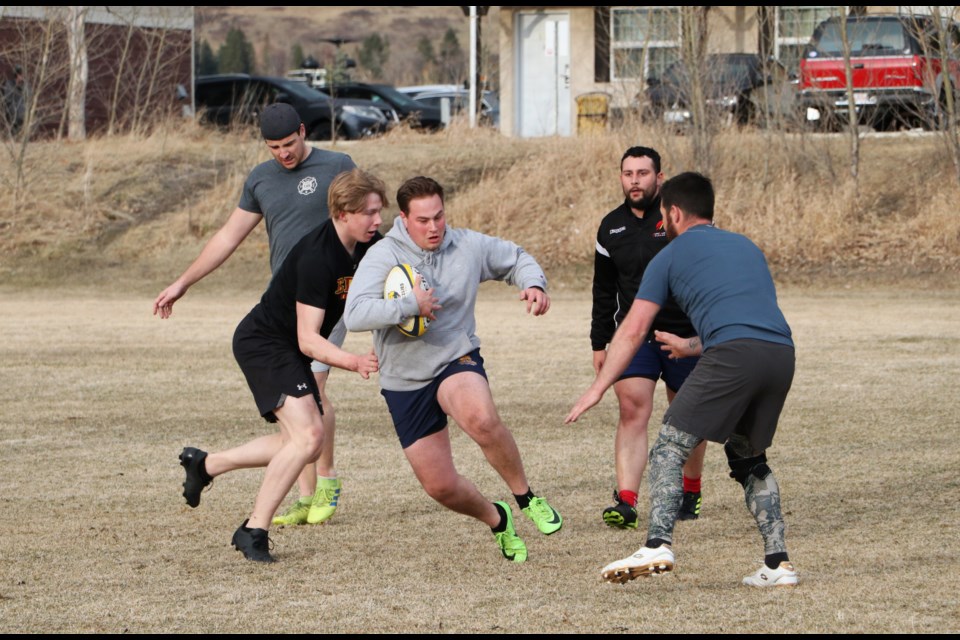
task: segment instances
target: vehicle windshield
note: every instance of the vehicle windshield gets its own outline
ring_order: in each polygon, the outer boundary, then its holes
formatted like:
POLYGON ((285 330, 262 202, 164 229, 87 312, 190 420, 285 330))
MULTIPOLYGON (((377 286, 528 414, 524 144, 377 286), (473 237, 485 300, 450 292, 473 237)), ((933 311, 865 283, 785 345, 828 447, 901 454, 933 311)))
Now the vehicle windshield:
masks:
MULTIPOLYGON (((710 56, 706 62, 708 84, 717 87, 733 87, 748 84, 756 72, 756 65, 754 60, 746 57, 710 56)), ((685 64, 681 62, 675 62, 666 69, 661 78, 661 82, 672 87, 685 87, 690 83, 685 64)))
POLYGON ((312 88, 303 83, 295 81, 282 79, 275 80, 276 85, 284 91, 305 100, 315 101, 319 98, 330 98, 325 94, 312 88))
MULTIPOLYGON (((904 24, 897 20, 863 20, 863 21, 846 21, 847 36, 850 46, 850 55, 857 57, 893 55, 910 53, 910 46, 904 24)), ((831 21, 824 24, 819 40, 813 42, 807 57, 815 57, 822 55, 839 57, 843 55, 843 42, 840 21, 831 21)))
POLYGON ((376 88, 377 92, 386 97, 389 102, 404 107, 415 108, 423 105, 407 95, 398 91, 393 87, 385 85, 378 85, 376 88))
POLYGON ((725 86, 738 85, 746 83, 752 78, 755 71, 755 66, 749 58, 737 57, 739 58, 728 58, 716 59, 712 61, 708 60, 708 68, 710 69, 712 78, 714 82, 725 86))

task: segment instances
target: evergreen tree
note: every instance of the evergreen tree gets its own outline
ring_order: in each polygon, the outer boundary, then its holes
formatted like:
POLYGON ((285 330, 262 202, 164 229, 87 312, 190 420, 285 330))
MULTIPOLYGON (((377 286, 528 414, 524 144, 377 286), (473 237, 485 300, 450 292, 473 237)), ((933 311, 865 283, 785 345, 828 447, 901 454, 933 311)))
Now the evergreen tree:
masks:
POLYGON ((389 41, 386 37, 382 37, 378 34, 374 33, 363 40, 360 48, 358 52, 359 63, 370 72, 374 79, 380 80, 383 76, 383 68, 389 57, 389 41))
POLYGON ((225 43, 220 48, 218 53, 219 69, 220 73, 252 73, 255 68, 255 59, 254 48, 240 28, 233 28, 228 32, 225 43))
POLYGON ((196 56, 195 71, 197 76, 217 74, 218 70, 218 62, 217 58, 209 44, 206 40, 203 40, 196 45, 196 56))
POLYGON ((269 34, 264 36, 261 53, 261 60, 260 69, 266 74, 274 74, 278 71, 273 68, 272 51, 269 34))
POLYGON ((298 43, 292 45, 291 50, 291 62, 290 67, 293 69, 297 69, 302 68, 305 57, 302 46, 298 43))
POLYGON ((439 55, 440 70, 443 78, 453 83, 459 84, 466 74, 465 69, 465 59, 463 51, 460 46, 458 38, 453 28, 449 28, 444 35, 440 48, 439 55))
POLYGON ((420 58, 420 73, 421 81, 429 83, 435 81, 434 73, 437 63, 435 51, 431 40, 425 36, 422 36, 417 43, 417 52, 420 58))

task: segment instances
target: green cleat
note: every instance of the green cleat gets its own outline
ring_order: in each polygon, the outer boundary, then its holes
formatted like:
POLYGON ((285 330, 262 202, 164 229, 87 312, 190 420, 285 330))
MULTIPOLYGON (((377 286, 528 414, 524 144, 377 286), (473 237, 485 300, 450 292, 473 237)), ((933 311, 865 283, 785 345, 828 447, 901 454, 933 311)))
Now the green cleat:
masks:
POLYGON ((506 529, 502 532, 492 534, 499 545, 502 554, 505 558, 516 563, 523 563, 527 558, 527 549, 522 539, 516 534, 513 522, 512 512, 510 507, 506 502, 499 501, 494 503, 498 505, 506 512, 506 529))
POLYGON ((308 524, 319 524, 327 521, 333 516, 337 508, 342 487, 342 481, 338 478, 328 479, 322 478, 318 478, 316 491, 313 497, 307 518, 308 524))
POLYGON ((299 499, 290 506, 287 511, 280 515, 276 516, 272 519, 272 524, 286 526, 291 525, 298 525, 306 523, 313 499, 313 496, 299 499))
POLYGON ((558 512, 550 506, 544 498, 538 497, 534 497, 526 508, 522 509, 523 513, 536 524, 541 533, 549 535, 559 530, 562 526, 562 518, 558 512))

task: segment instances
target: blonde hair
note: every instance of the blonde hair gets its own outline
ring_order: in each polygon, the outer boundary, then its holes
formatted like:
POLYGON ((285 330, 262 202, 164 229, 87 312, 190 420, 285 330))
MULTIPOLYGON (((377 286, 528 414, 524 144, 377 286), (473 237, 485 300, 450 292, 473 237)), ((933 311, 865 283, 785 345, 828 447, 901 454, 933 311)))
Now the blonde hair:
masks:
POLYGON ((351 213, 360 211, 365 207, 367 195, 374 193, 380 196, 383 206, 388 207, 389 203, 386 196, 386 185, 381 179, 358 168, 340 173, 332 181, 328 190, 328 206, 331 218, 341 213, 351 213))

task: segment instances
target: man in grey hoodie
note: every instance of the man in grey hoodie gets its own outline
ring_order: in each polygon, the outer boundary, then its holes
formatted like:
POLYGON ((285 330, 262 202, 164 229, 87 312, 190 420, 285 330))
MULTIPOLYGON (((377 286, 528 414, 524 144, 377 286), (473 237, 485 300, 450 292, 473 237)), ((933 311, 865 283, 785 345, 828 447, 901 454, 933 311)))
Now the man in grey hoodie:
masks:
POLYGON ((517 563, 527 560, 526 546, 514 529, 511 507, 505 502, 488 502, 472 482, 458 473, 454 465, 447 426, 448 415, 473 439, 513 493, 522 512, 535 522, 541 532, 548 535, 560 530, 563 518, 542 498, 534 495, 527 481, 517 444, 497 413, 479 351, 480 342, 476 334, 475 306, 479 283, 488 280, 501 280, 518 287, 529 312, 538 317, 548 311, 550 304, 544 273, 534 259, 513 243, 469 230, 446 228, 442 187, 433 179, 421 176, 406 181, 396 193, 400 213, 387 235, 365 255, 351 283, 343 319, 350 331, 373 331, 375 348, 380 364, 380 384, 405 454, 424 490, 442 506, 477 519, 489 525, 504 557, 517 563), (430 288, 413 287, 413 296, 385 299, 383 292, 387 273, 398 264, 409 264, 418 270, 430 288), (430 320, 429 330, 419 338, 404 336, 396 325, 417 314, 430 320))

